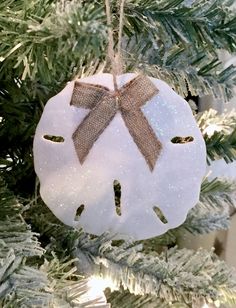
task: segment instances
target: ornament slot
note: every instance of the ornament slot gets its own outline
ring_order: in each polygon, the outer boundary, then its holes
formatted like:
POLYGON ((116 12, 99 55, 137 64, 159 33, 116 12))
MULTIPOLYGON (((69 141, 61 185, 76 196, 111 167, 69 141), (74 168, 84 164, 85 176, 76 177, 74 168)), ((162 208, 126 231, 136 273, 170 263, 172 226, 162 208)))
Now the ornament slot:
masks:
POLYGON ((82 212, 83 212, 85 207, 84 204, 81 204, 77 209, 75 219, 77 222, 82 214, 82 212))
POLYGON ((121 185, 119 181, 118 180, 114 180, 113 182, 114 196, 115 202, 116 212, 118 216, 121 216, 121 185))
POLYGON ((59 143, 60 143, 64 142, 64 138, 62 136, 48 135, 44 135, 43 138, 52 142, 59 143))
POLYGON ((160 219, 163 224, 167 224, 168 222, 168 221, 159 207, 155 206, 154 205, 153 209, 158 218, 160 219))
POLYGON ((170 142, 177 144, 184 144, 189 143, 194 141, 194 138, 191 136, 184 137, 176 136, 170 140, 172 141, 170 142))

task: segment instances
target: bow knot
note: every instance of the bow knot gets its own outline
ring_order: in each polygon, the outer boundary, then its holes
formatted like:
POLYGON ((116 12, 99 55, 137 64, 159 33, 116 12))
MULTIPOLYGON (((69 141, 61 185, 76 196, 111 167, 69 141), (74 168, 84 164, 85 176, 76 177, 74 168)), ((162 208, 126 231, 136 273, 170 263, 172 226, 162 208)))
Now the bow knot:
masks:
POLYGON ((117 91, 118 92, 114 92, 114 94, 112 94, 115 104, 117 110, 119 110, 121 107, 121 102, 119 98, 119 92, 117 91))
POLYGON ((74 90, 72 95, 71 104, 77 107, 81 107, 90 109, 88 115, 84 118, 75 131, 72 136, 76 152, 81 165, 85 160, 94 143, 99 137, 112 120, 118 111, 120 111, 125 124, 135 143, 145 159, 151 171, 153 170, 162 148, 162 144, 158 139, 149 123, 141 111, 141 107, 149 100, 158 93, 158 89, 154 85, 147 77, 140 75, 135 78, 126 84, 114 93, 107 88, 99 85, 93 85, 85 83, 75 82, 74 90))

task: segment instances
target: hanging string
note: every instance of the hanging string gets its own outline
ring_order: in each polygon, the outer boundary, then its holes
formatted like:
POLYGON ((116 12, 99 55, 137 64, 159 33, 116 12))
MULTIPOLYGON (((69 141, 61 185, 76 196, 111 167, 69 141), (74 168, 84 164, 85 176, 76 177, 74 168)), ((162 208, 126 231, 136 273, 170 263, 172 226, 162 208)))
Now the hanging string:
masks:
POLYGON ((121 74, 123 65, 122 60, 121 44, 122 38, 123 23, 124 9, 124 4, 125 0, 121 0, 120 3, 120 11, 119 28, 118 37, 117 54, 115 54, 114 45, 113 33, 112 26, 111 10, 110 5, 110 0, 105 0, 108 31, 108 56, 110 60, 111 64, 111 69, 113 77, 114 90, 116 91, 118 90, 117 79, 117 74, 121 74))
POLYGON ((123 23, 124 19, 124 6, 125 0, 120 0, 120 11, 119 28, 118 38, 117 55, 117 61, 118 63, 117 68, 118 66, 117 72, 118 74, 122 74, 123 68, 123 60, 121 48, 122 40, 123 23))

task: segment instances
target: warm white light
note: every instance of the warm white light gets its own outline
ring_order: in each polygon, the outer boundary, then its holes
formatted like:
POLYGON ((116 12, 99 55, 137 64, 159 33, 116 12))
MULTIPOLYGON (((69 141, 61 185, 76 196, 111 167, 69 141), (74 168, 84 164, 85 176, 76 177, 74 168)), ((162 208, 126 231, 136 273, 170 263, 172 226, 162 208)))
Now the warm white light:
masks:
POLYGON ((103 291, 107 288, 109 288, 114 289, 114 285, 110 279, 104 279, 100 277, 92 276, 89 280, 87 284, 87 285, 89 288, 89 293, 92 295, 97 295, 103 293, 103 291))
POLYGON ((219 125, 213 124, 211 124, 207 127, 206 127, 204 131, 203 132, 203 133, 208 135, 210 137, 216 132, 217 132, 221 131, 221 127, 217 126, 219 125))
POLYGON ((88 279, 83 287, 81 287, 82 294, 80 294, 79 298, 77 301, 79 304, 87 307, 86 304, 93 302, 93 306, 90 307, 104 307, 109 308, 111 304, 107 304, 107 300, 103 291, 108 287, 112 287, 112 283, 110 280, 101 278, 99 277, 93 276, 88 279))
POLYGON ((209 307, 206 303, 201 307, 204 308, 209 308, 209 307))

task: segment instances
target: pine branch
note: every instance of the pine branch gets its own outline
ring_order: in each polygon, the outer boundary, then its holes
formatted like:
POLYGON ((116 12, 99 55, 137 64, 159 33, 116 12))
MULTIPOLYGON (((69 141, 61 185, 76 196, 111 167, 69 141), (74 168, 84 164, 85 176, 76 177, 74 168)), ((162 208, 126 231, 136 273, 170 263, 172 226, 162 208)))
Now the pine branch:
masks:
MULTIPOLYGON (((157 2, 140 0, 127 2, 125 6, 124 29, 124 48, 126 52, 126 70, 136 70, 141 68, 153 76, 165 79, 182 95, 186 94, 186 79, 193 93, 201 95, 211 93, 227 101, 233 94, 233 86, 236 82, 236 69, 232 66, 224 70, 216 52, 217 47, 234 51, 236 48, 234 30, 236 23, 236 18, 229 8, 229 1, 221 1, 217 0, 194 2, 192 6, 186 6, 184 0, 165 0, 157 2)), ((0 73, 0 78, 4 79, 2 74, 12 69, 16 78, 23 79, 29 77, 33 80, 38 79, 46 85, 58 85, 72 78, 76 74, 80 76, 86 71, 91 72, 89 68, 93 66, 98 67, 106 57, 106 34, 107 28, 104 13, 104 3, 100 1, 73 1, 53 6, 46 0, 35 1, 35 3, 27 6, 24 1, 18 1, 17 5, 12 1, 5 0, 0 8, 1 32, 0 36, 2 43, 0 51, 3 64, 0 73), (14 47, 11 42, 15 42, 14 47), (56 61, 60 57, 60 62, 56 61)), ((117 12, 118 8, 114 7, 114 28, 117 29, 117 12)), ((105 67, 105 63, 101 68, 105 67)))
POLYGON ((207 161, 209 165, 211 161, 218 160, 222 158, 224 159, 226 163, 228 163, 233 162, 236 158, 236 127, 233 132, 231 134, 225 135, 224 133, 220 132, 215 132, 210 138, 208 135, 204 136, 205 141, 207 146, 207 161))
MULTIPOLYGON (((52 295, 47 291, 47 287, 48 281, 46 275, 40 271, 31 267, 25 266, 21 266, 18 270, 11 274, 7 281, 4 282, 4 284, 8 283, 9 285, 8 287, 2 295, 3 301, 3 307, 37 307, 49 307, 52 301, 52 295)), ((16 265, 19 266, 19 264, 16 265)))
POLYGON ((126 31, 130 36, 130 33, 138 33, 137 29, 141 32, 145 31, 150 39, 150 33, 155 39, 158 28, 158 36, 161 41, 167 48, 175 44, 184 44, 196 50, 208 48, 214 54, 218 48, 228 49, 232 53, 236 48, 235 38, 236 39, 235 31, 236 27, 236 17, 234 11, 230 7, 233 1, 223 0, 210 0, 192 1, 192 5, 186 5, 186 1, 182 0, 164 0, 156 2, 149 0, 144 1, 139 0, 137 1, 131 1, 127 3, 126 8, 127 23, 126 24, 126 31))
POLYGON ((193 234, 203 234, 211 232, 217 230, 228 229, 230 221, 230 209, 232 206, 236 207, 236 196, 235 192, 236 186, 236 182, 220 178, 216 178, 210 181, 206 178, 202 184, 201 190, 200 201, 189 213, 186 220, 180 229, 184 228, 189 232, 193 234))
POLYGON ((76 255, 80 256, 83 254, 88 263, 92 261, 98 265, 97 270, 99 274, 104 278, 111 279, 114 286, 119 287, 121 283, 124 288, 135 294, 149 294, 157 297, 166 302, 178 301, 188 304, 192 303, 200 299, 217 300, 223 303, 232 300, 236 302, 236 279, 234 275, 224 262, 218 260, 213 253, 209 253, 203 250, 193 251, 185 249, 179 250, 171 249, 166 252, 159 255, 145 255, 140 252, 141 246, 133 246, 129 247, 126 243, 118 247, 111 246, 111 241, 104 242, 104 236, 93 240, 88 239, 85 235, 78 238, 78 248, 76 255), (225 289, 230 290, 226 297, 222 294, 225 289))
POLYGON ((219 114, 216 110, 212 109, 209 109, 197 115, 197 119, 198 125, 203 135, 208 134, 210 137, 214 132, 215 131, 220 131, 226 134, 230 134, 232 132, 236 125, 236 111, 234 110, 229 111, 231 112, 227 112, 219 114))
POLYGON ((217 160, 223 158, 228 164, 236 159, 236 130, 235 126, 236 122, 236 115, 235 111, 225 114, 217 115, 214 111, 210 110, 205 112, 198 117, 198 123, 200 128, 202 132, 206 143, 207 151, 207 161, 209 165, 211 161, 217 160))
POLYGON ((102 291, 100 293, 92 292, 91 287, 88 280, 77 274, 78 269, 74 265, 75 260, 69 260, 65 259, 59 260, 53 252, 50 256, 50 263, 46 260, 39 270, 38 267, 41 262, 38 258, 44 254, 45 250, 40 247, 35 233, 31 232, 20 214, 22 210, 22 205, 17 201, 12 193, 7 188, 0 177, 0 306, 5 308, 10 307, 61 307, 65 305, 67 307, 82 307, 86 308, 93 307, 110 308, 102 291))
POLYGON ((183 303, 173 302, 165 302, 154 296, 146 295, 135 295, 122 288, 121 289, 120 291, 108 292, 106 292, 106 296, 111 304, 112 308, 124 308, 128 307, 143 308, 188 308, 194 307, 191 304, 191 306, 183 303))
POLYGON ((77 68, 81 68, 85 65, 104 54, 104 43, 106 40, 106 28, 104 25, 104 14, 103 7, 81 1, 77 1, 65 2, 65 5, 59 4, 54 5, 50 1, 44 0, 33 0, 29 2, 19 1, 15 5, 15 1, 8 1, 8 7, 5 0, 0 6, 0 11, 1 31, 0 35, 1 43, 0 50, 2 65, 0 72, 0 78, 4 72, 14 69, 15 76, 23 80, 27 77, 34 79, 38 77, 46 84, 54 82, 55 83, 61 82, 71 78, 72 75, 78 73, 77 68))
POLYGON ((179 231, 179 234, 184 229, 192 234, 196 235, 209 233, 218 230, 225 230, 229 229, 230 223, 230 217, 228 208, 223 209, 221 208, 212 210, 212 206, 207 203, 198 203, 189 213, 186 220, 179 231))
MULTIPOLYGON (((132 50, 130 63, 132 63, 130 69, 134 66, 138 66, 141 71, 145 71, 149 75, 164 80, 174 88, 181 96, 186 97, 189 90, 193 96, 194 95, 204 96, 209 94, 223 101, 227 101, 234 96, 234 87, 236 83, 236 68, 232 65, 223 69, 223 65, 217 57, 209 54, 205 51, 199 51, 195 52, 184 46, 174 46, 166 50, 160 47, 157 51, 153 51, 145 57, 136 59, 132 54, 136 55, 139 51, 132 50)), ((135 48, 138 48, 136 43, 135 48)))
MULTIPOLYGON (((13 217, 20 213, 21 207, 17 200, 16 200, 14 196, 7 188, 4 182, 0 176, 0 205, 1 203, 0 210, 0 218, 1 220, 5 219, 9 216, 13 216, 13 217)), ((0 227, 5 227, 3 226, 2 226, 0 227)))
POLYGON ((102 290, 95 289, 91 283, 91 279, 87 279, 82 276, 78 274, 78 270, 75 265, 76 259, 69 259, 69 257, 59 260, 56 255, 52 252, 51 258, 50 262, 46 261, 41 267, 40 270, 46 273, 50 282, 50 289, 53 290, 54 299, 53 302, 52 307, 75 307, 82 308, 80 307, 89 308, 94 307, 105 308, 109 308, 111 304, 108 304, 104 294, 102 290))
POLYGON ((233 52, 236 47, 236 38, 235 34, 236 18, 234 11, 230 7, 230 1, 212 0, 193 1, 188 6, 184 0, 174 0, 154 2, 150 0, 146 1, 139 1, 131 1, 126 4, 126 19, 125 28, 128 39, 128 48, 124 43, 124 50, 128 51, 127 59, 131 58, 131 64, 128 68, 137 67, 151 75, 166 80, 181 96, 187 96, 188 89, 186 85, 186 80, 192 94, 201 96, 211 94, 227 102, 233 96, 234 92, 233 88, 236 83, 236 69, 232 66, 224 69, 216 50, 220 48, 233 52))
POLYGON ((47 287, 47 276, 38 270, 25 265, 26 261, 33 257, 40 257, 45 252, 39 245, 35 233, 31 232, 28 226, 24 222, 19 214, 22 207, 6 187, 1 178, 0 179, 0 262, 0 305, 2 302, 4 306, 9 307, 8 305, 29 307, 29 302, 33 305, 47 305, 51 300, 51 294, 46 291, 47 287))
POLYGON ((235 207, 236 205, 236 184, 235 180, 232 180, 224 178, 215 178, 211 180, 207 178, 205 178, 201 186, 201 191, 200 200, 203 202, 207 200, 207 199, 214 204, 215 200, 213 199, 218 199, 218 203, 215 203, 216 208, 217 206, 218 208, 220 203, 222 208, 226 206, 226 205, 235 207))

